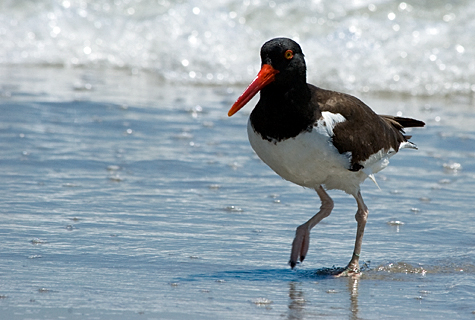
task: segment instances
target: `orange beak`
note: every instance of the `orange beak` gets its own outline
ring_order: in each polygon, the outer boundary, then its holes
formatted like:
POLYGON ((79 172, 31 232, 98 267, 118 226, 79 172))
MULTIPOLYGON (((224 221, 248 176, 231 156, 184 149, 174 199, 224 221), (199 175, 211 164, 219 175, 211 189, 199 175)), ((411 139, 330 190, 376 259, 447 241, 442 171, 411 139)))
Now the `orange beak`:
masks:
POLYGON ((256 77, 244 92, 237 100, 233 105, 229 111, 228 114, 229 117, 233 115, 246 105, 260 90, 275 80, 275 75, 280 72, 268 64, 264 64, 256 77))

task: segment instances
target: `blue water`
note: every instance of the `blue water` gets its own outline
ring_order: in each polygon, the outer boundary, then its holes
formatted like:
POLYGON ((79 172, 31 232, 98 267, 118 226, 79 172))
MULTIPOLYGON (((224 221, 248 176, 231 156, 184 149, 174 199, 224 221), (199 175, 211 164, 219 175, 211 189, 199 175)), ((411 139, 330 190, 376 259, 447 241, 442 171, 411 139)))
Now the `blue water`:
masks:
POLYGON ((0 319, 294 319, 473 318, 475 310, 475 228, 473 224, 475 171, 475 118, 472 88, 474 72, 469 58, 474 46, 468 39, 474 7, 464 2, 449 5, 432 2, 426 6, 393 1, 365 2, 206 2, 135 2, 13 1, 1 3, 0 17, 0 175, 0 319), (370 211, 361 258, 366 263, 360 279, 334 278, 327 275, 328 268, 346 266, 352 252, 356 228, 354 199, 337 190, 329 192, 335 203, 335 211, 312 231, 311 247, 305 262, 292 272, 287 264, 295 228, 313 215, 320 205, 316 193, 282 180, 258 159, 247 142, 246 122, 254 101, 230 119, 226 112, 259 68, 258 47, 276 32, 298 38, 307 57, 311 83, 353 93, 380 113, 417 117, 427 123, 426 128, 409 131, 420 150, 403 150, 391 160, 390 166, 376 176, 381 191, 369 180, 362 186, 362 194, 370 211), (401 44, 417 30, 422 41, 403 48, 412 54, 438 51, 436 60, 415 58, 406 64, 393 59, 394 45, 401 44), (359 37, 350 34, 353 26, 367 26, 359 37), (429 67, 445 56, 446 70, 429 67), (342 59, 354 50, 361 54, 359 59, 342 59), (438 30, 438 38, 429 33, 421 32, 430 26, 438 30), (321 27, 312 30, 305 21, 312 21, 321 27), (383 38, 385 25, 395 32, 383 38), (395 71, 401 80, 393 84, 395 71))

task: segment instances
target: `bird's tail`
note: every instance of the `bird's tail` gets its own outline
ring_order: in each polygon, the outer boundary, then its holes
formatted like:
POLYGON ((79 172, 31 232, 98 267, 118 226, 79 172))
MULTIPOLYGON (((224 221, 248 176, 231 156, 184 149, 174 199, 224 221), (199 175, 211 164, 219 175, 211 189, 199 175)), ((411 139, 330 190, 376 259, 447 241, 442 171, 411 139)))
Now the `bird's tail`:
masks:
POLYGON ((422 121, 410 118, 400 117, 396 116, 391 118, 398 123, 403 127, 407 128, 408 127, 424 127, 425 125, 426 124, 422 121))
MULTIPOLYGON (((413 127, 424 127, 425 123, 422 121, 410 118, 400 117, 396 116, 380 115, 383 119, 402 133, 404 133, 404 128, 413 127)), ((413 136, 408 135, 404 135, 404 138, 407 140, 411 138, 413 136)))

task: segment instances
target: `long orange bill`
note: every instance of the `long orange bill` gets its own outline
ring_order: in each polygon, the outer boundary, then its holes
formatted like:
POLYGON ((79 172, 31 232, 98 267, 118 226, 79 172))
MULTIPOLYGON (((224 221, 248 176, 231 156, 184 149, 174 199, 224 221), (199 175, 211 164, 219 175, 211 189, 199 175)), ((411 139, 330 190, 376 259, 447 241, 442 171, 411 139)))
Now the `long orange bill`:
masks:
POLYGON ((233 105, 229 111, 227 116, 232 116, 243 107, 263 88, 275 80, 275 75, 280 72, 268 64, 264 64, 256 77, 244 92, 237 100, 233 105))

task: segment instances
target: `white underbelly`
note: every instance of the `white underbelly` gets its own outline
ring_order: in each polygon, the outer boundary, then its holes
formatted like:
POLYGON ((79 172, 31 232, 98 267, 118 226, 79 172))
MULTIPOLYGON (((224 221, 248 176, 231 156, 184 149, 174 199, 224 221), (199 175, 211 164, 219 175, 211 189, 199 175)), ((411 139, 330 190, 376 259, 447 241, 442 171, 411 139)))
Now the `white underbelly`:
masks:
POLYGON ((258 134, 254 130, 248 121, 248 135, 252 147, 259 157, 272 169, 283 178, 298 185, 311 188, 315 188, 320 185, 324 185, 328 189, 339 189, 351 194, 355 194, 359 189, 359 184, 367 178, 366 174, 362 172, 355 172, 348 170, 350 162, 349 155, 340 154, 332 144, 329 136, 321 133, 315 129, 310 132, 301 133, 297 137, 284 140, 278 142, 265 140, 258 134))

